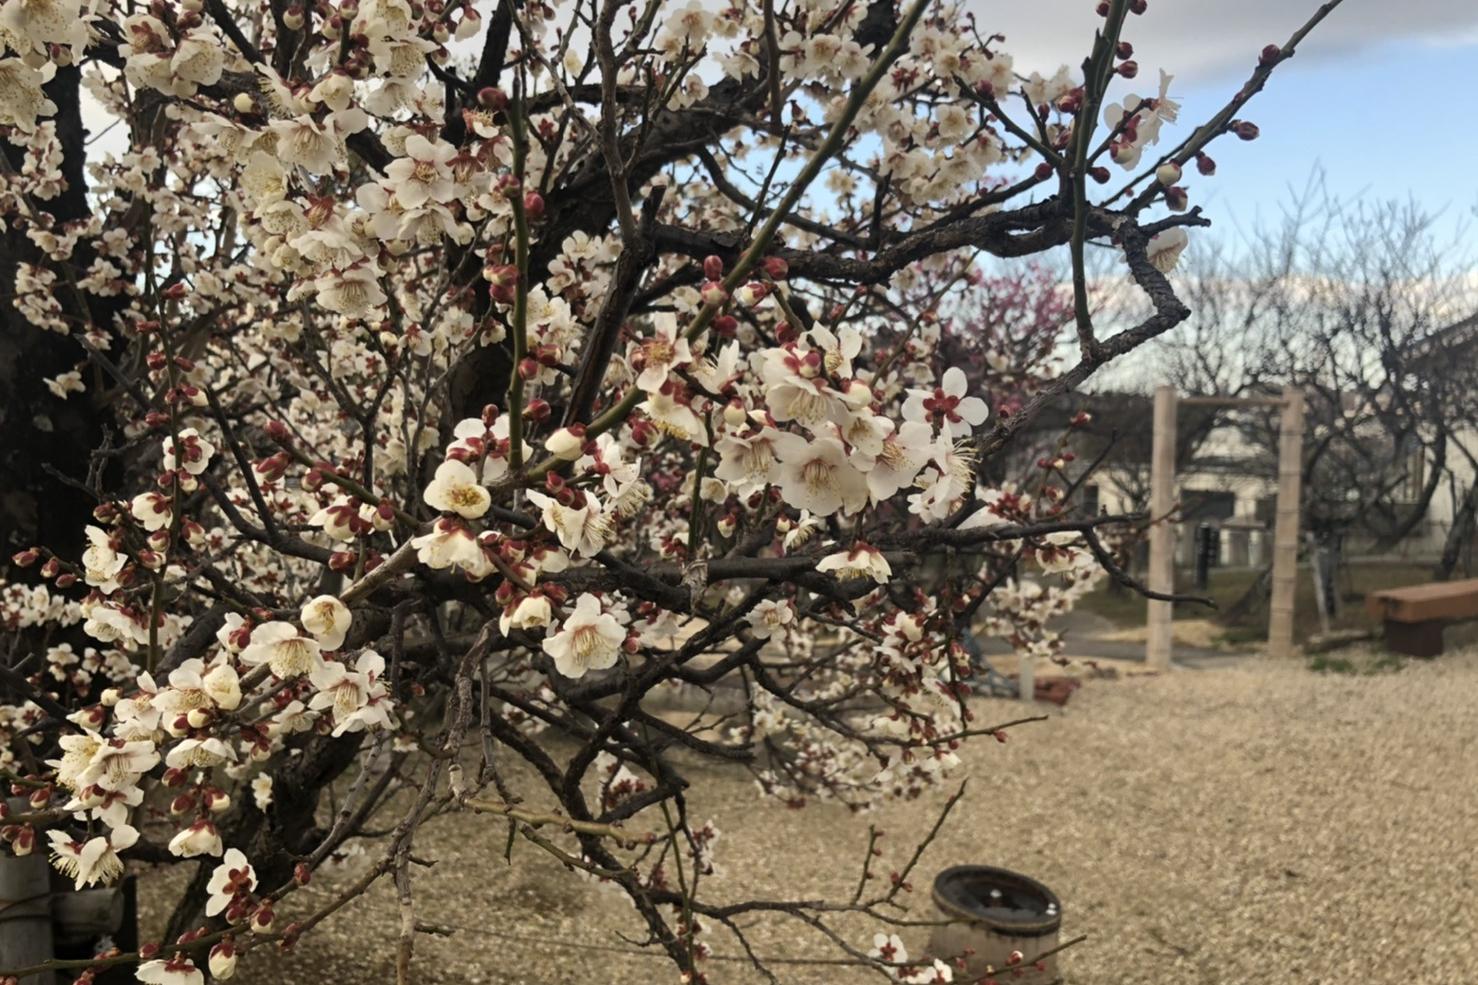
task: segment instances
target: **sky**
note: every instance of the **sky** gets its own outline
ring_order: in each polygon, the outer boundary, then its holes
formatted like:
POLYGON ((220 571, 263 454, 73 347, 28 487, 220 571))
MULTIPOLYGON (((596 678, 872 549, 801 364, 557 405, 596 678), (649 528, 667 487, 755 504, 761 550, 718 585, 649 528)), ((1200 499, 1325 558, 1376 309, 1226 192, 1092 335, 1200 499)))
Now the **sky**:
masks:
MULTIPOLYGON (((1193 204, 1202 204, 1214 223, 1210 236, 1239 238, 1262 217, 1270 220, 1318 168, 1330 189, 1341 197, 1414 198, 1430 212, 1442 212, 1439 228, 1449 232, 1478 219, 1478 129, 1463 121, 1478 83, 1478 0, 1345 0, 1301 44, 1295 57, 1277 68, 1264 91, 1256 96, 1241 115, 1259 125, 1261 136, 1251 143, 1221 137, 1209 151, 1219 165, 1215 177, 1185 176, 1193 204)), ((1175 76, 1170 95, 1183 102, 1179 124, 1162 139, 1176 141, 1224 105, 1249 75, 1264 44, 1284 42, 1318 7, 1316 0, 1150 0, 1147 15, 1129 18, 1124 37, 1133 44, 1140 77, 1120 82, 1113 95, 1153 93, 1161 68, 1175 76)), ((1093 0, 1033 0, 1013 3, 973 0, 980 31, 1002 33, 1020 71, 1051 71, 1064 62, 1079 63, 1088 49, 1096 23, 1093 0)))

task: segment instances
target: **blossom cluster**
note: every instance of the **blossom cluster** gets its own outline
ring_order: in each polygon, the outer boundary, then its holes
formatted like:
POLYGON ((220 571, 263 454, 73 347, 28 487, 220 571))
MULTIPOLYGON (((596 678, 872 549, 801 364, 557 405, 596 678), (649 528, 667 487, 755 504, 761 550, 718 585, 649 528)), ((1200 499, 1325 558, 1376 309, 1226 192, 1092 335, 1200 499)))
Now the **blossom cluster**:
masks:
MULTIPOLYGON (((1166 75, 1153 95, 1108 100, 1103 76, 1134 77, 1132 47, 1099 37, 1088 70, 1026 71, 957 4, 653 4, 635 18, 589 17, 568 3, 500 5, 491 19, 471 3, 371 0, 272 3, 7 0, 0 4, 0 132, 22 164, 0 172, 0 221, 24 237, 4 303, 77 357, 42 381, 58 408, 104 413, 118 468, 88 476, 96 508, 78 519, 79 549, 22 548, 0 590, 0 627, 30 648, 17 701, 0 707, 0 763, 32 808, 0 829, 15 853, 44 849, 77 887, 115 882, 132 856, 206 860, 209 888, 176 910, 178 938, 138 958, 140 981, 179 985, 228 976, 253 940, 296 939, 273 915, 297 885, 401 789, 414 801, 377 876, 402 866, 422 819, 464 806, 507 814, 511 830, 633 899, 680 964, 692 965, 718 927, 687 882, 718 868, 718 829, 667 812, 686 783, 671 747, 749 765, 761 791, 791 806, 826 797, 857 809, 934 790, 958 766, 961 742, 991 731, 976 720, 970 635, 1004 638, 1026 658, 1055 658, 1061 643, 1050 627, 1101 575, 1100 519, 1076 514, 1061 455, 1020 448, 1025 421, 1112 355, 1171 327, 1171 318, 1101 341, 1055 273, 999 274, 977 255, 1039 253, 1079 235, 1117 248, 1135 287, 1162 301, 1191 224, 1183 168, 1215 173, 1201 143, 1145 161, 1179 113, 1166 75), (129 125, 126 145, 79 163, 66 112, 83 101, 129 125), (673 727, 651 709, 684 688, 738 707, 673 727), (255 837, 285 785, 309 808, 277 846, 255 837), (505 751, 544 784, 550 814, 516 802, 501 772, 505 751), (347 775, 352 801, 324 833, 310 824, 321 792, 347 775), (1103 159, 1125 172, 1123 188, 1088 211, 1074 188, 1111 179, 1103 159), (685 847, 669 853, 627 833, 661 818, 685 847), (59 219, 68 191, 85 191, 87 214, 59 219), (537 833, 561 817, 564 849, 537 833), (1074 320, 1085 362, 1067 356, 1074 320)), ((948 964, 913 963, 886 937, 871 960, 903 982, 949 981, 948 964)), ((1102 13, 1117 32, 1132 4, 1110 0, 1102 13)))

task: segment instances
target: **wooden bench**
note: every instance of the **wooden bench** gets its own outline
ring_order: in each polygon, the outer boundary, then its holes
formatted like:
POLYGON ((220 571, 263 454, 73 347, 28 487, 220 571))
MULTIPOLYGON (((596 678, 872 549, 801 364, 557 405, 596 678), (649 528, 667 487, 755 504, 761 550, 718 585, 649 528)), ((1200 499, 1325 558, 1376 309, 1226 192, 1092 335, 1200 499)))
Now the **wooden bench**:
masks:
POLYGON ((1412 656, 1433 657, 1443 653, 1443 630, 1446 623, 1478 618, 1478 578, 1460 581, 1442 582, 1371 592, 1366 599, 1367 609, 1372 616, 1383 621, 1387 645, 1394 651, 1412 656))

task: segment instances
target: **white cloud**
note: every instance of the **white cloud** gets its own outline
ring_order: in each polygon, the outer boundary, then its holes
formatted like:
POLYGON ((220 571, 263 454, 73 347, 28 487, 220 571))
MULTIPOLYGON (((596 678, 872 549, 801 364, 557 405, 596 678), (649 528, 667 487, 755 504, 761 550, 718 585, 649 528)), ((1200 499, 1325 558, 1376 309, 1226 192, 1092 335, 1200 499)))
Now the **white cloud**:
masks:
MULTIPOLYGON (((1147 14, 1129 18, 1123 37, 1134 45, 1142 71, 1163 68, 1184 82, 1201 82, 1248 74, 1266 43, 1283 43, 1318 8, 1318 0, 1150 0, 1147 14)), ((1478 39, 1478 4, 1470 0, 1403 0, 1396 14, 1392 4, 1347 0, 1318 26, 1300 49, 1300 60, 1346 55, 1373 44, 1401 39, 1443 44, 1470 43, 1478 39)), ((1050 71, 1064 63, 1077 67, 1088 52, 1096 25, 1095 0, 1035 0, 1015 3, 969 0, 982 34, 1003 33, 1007 39, 1003 47, 1014 56, 1018 69, 1050 71)))

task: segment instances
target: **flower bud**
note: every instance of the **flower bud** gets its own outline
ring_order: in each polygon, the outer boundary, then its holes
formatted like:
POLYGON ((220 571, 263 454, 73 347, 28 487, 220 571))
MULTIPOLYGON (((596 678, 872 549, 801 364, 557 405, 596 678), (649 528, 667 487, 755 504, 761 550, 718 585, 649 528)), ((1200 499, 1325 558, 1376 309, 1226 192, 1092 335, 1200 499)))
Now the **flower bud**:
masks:
POLYGON ((545 443, 545 449, 556 458, 565 461, 573 461, 580 458, 585 441, 585 428, 579 424, 565 428, 561 428, 549 436, 545 443))
POLYGON ((1197 171, 1204 176, 1210 176, 1215 174, 1216 168, 1215 162, 1210 156, 1199 152, 1196 156, 1197 171))
POLYGON ((1250 141, 1256 139, 1259 135, 1260 131, 1257 125, 1249 121, 1239 120, 1234 120, 1230 125, 1230 129, 1241 139, 1245 141, 1250 141))
POLYGON ((1159 166, 1156 170, 1156 179, 1163 186, 1171 186, 1177 183, 1182 175, 1182 168, 1173 161, 1167 161, 1159 166))
POLYGON ((524 210, 526 215, 532 219, 538 219, 544 214, 545 204, 541 195, 537 192, 533 191, 525 192, 524 199, 524 210))
POLYGON ((763 266, 766 273, 772 280, 779 281, 787 280, 788 274, 788 263, 784 258, 771 256, 763 259, 763 266))
POLYGON ((1273 65, 1282 59, 1282 49, 1277 44, 1268 44, 1262 50, 1259 57, 1259 64, 1265 66, 1273 65))
POLYGON ((249 114, 255 112, 255 104, 253 99, 249 93, 243 92, 236 94, 233 98, 233 105, 237 112, 243 114, 249 114))
POLYGON ((722 279, 724 273, 725 265, 721 257, 714 255, 708 255, 703 262, 703 269, 705 278, 711 281, 717 281, 722 279))
POLYGON ((260 933, 269 933, 272 929, 275 919, 271 902, 264 902, 253 915, 251 921, 251 930, 260 933))
POLYGON ((701 287, 701 297, 705 304, 719 305, 725 302, 728 296, 722 284, 717 279, 710 279, 701 287))
POLYGON ((1118 65, 1116 70, 1118 74, 1127 79, 1132 79, 1137 76, 1139 67, 1136 61, 1132 60, 1125 60, 1118 65))
POLYGON ((486 108, 496 111, 505 110, 508 104, 508 97, 504 91, 495 87, 485 87, 478 92, 477 97, 479 104, 486 108))
POLYGON ((1188 207, 1188 195, 1185 188, 1181 186, 1173 186, 1165 190, 1165 200, 1168 208, 1176 212, 1184 212, 1188 207))
POLYGON ((743 306, 750 307, 757 305, 768 295, 769 289, 764 282, 752 281, 739 288, 734 295, 736 301, 743 306))
POLYGON ((237 962, 237 955, 232 941, 228 938, 213 947, 210 952, 208 962, 210 973, 213 978, 224 980, 231 978, 234 974, 237 962))

